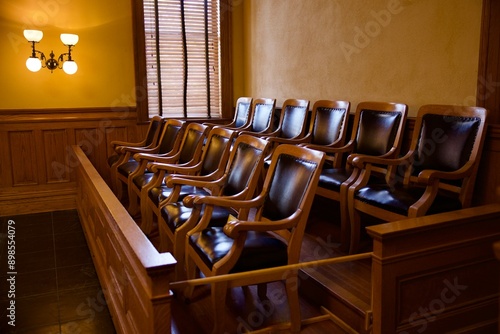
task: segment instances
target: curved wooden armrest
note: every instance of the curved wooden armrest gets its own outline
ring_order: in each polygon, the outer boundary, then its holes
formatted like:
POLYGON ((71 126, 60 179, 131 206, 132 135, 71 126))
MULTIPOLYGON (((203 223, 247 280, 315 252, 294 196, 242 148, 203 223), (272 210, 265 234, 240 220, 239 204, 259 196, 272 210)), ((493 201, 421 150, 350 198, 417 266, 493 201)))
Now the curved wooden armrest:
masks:
POLYGON ((241 221, 237 220, 228 222, 224 227, 223 230, 226 235, 234 239, 237 237, 240 232, 247 231, 255 231, 262 232, 287 229, 293 227, 302 214, 302 210, 298 209, 298 210, 288 217, 284 219, 275 221, 271 221, 266 219, 259 221, 241 221))
POLYGON ((304 137, 300 138, 291 138, 289 139, 277 137, 272 137, 267 140, 272 143, 285 144, 289 144, 296 145, 309 142, 310 141, 310 137, 308 138, 304 137))
POLYGON ((465 177, 470 173, 470 169, 473 165, 473 163, 469 161, 463 166, 459 169, 454 171, 447 172, 434 170, 424 170, 420 172, 417 178, 417 183, 427 184, 431 184, 434 180, 439 179, 443 179, 452 180, 461 179, 465 177))
POLYGON ((165 183, 167 187, 172 188, 178 185, 188 185, 198 187, 202 187, 211 188, 218 187, 222 186, 224 180, 220 178, 220 179, 216 180, 212 180, 209 175, 204 176, 190 175, 183 175, 173 174, 175 175, 170 175, 166 177, 165 183))
POLYGON ((201 168, 201 162, 197 164, 192 166, 188 166, 176 164, 172 164, 156 162, 151 162, 153 163, 148 163, 148 169, 154 173, 159 172, 157 171, 163 170, 167 171, 171 173, 175 173, 180 174, 187 175, 195 173, 201 168))
POLYGON ((123 154, 124 152, 137 153, 153 153, 158 151, 157 147, 135 147, 125 146, 121 146, 121 150, 123 154))
POLYGON ((186 196, 183 201, 184 205, 187 207, 201 206, 203 204, 216 206, 223 207, 238 208, 243 209, 250 209, 262 205, 266 197, 260 195, 255 198, 248 200, 243 200, 242 197, 246 194, 246 190, 238 194, 230 196, 207 196, 199 195, 195 196, 191 195, 186 196))
POLYGON ((390 166, 391 165, 399 165, 407 161, 411 156, 411 154, 408 154, 403 157, 399 158, 387 158, 376 156, 372 156, 360 154, 351 154, 348 158, 347 162, 355 167, 360 169, 364 169, 367 164, 373 164, 390 166))
POLYGON ((122 141, 118 140, 113 140, 115 141, 111 141, 110 145, 115 149, 118 147, 122 146, 131 147, 138 147, 143 146, 145 142, 144 141, 136 143, 122 141))
POLYGON ((354 141, 350 140, 346 145, 339 147, 334 147, 319 145, 304 145, 308 148, 309 148, 321 151, 327 153, 339 153, 350 152, 353 150, 354 146, 354 141))
POLYGON ((238 134, 238 136, 244 135, 248 135, 257 137, 261 138, 268 137, 269 134, 264 132, 260 132, 244 131, 239 131, 238 134))

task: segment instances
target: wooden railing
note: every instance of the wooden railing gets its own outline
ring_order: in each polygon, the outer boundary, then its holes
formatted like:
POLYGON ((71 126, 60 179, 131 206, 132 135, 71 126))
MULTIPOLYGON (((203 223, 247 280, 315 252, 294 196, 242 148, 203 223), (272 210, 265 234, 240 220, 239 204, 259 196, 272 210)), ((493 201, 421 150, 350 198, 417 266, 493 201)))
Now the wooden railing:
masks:
POLYGON ((78 146, 73 146, 74 160, 78 161, 77 168, 77 208, 89 248, 91 252, 96 270, 117 332, 135 334, 170 333, 170 300, 172 296, 169 287, 168 275, 174 270, 175 261, 170 253, 160 253, 156 250, 109 188, 83 152, 78 146))

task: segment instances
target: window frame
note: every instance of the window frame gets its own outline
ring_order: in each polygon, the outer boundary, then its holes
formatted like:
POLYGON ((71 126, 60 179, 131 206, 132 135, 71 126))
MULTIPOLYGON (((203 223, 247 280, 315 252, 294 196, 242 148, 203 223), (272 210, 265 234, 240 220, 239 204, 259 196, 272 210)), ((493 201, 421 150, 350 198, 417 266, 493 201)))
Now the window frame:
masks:
MULTIPOLYGON (((232 57, 232 10, 233 0, 219 0, 220 26, 220 79, 221 101, 221 118, 231 118, 233 113, 233 80, 232 57)), ((135 71, 137 123, 144 123, 149 121, 147 82, 146 55, 143 0, 132 0, 132 16, 135 71)), ((199 119, 189 118, 190 121, 200 120, 201 121, 209 119, 208 117, 205 119, 199 119)), ((169 115, 163 115, 165 118, 169 115)))

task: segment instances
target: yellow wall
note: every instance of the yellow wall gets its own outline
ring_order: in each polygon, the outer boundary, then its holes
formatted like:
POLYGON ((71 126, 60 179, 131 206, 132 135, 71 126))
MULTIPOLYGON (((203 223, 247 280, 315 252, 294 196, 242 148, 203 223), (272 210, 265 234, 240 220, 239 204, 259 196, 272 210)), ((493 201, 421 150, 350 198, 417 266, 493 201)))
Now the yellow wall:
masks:
POLYGON ((127 0, 99 1, 99 0, 3 0, 0 3, 0 52, 2 59, 0 87, 1 96, 0 109, 79 108, 96 107, 135 106, 134 60, 133 51, 131 1, 127 0), (79 35, 80 39, 72 54, 79 67, 78 72, 73 75, 68 75, 61 70, 56 70, 52 73, 47 69, 42 68, 39 72, 33 73, 26 68, 25 63, 31 52, 30 44, 23 37, 23 29, 35 29, 44 31, 44 36, 37 48, 48 56, 52 49, 57 56, 68 51, 59 38, 60 33, 74 33, 79 35))
POLYGON ((241 64, 244 68, 243 90, 235 90, 235 96, 246 95, 257 97, 275 97, 280 105, 285 98, 305 98, 314 101, 320 99, 349 99, 354 107, 362 100, 394 101, 408 104, 412 116, 422 104, 441 103, 474 105, 475 101, 479 46, 481 11, 481 0, 265 0, 245 0, 243 5, 244 59, 241 64))

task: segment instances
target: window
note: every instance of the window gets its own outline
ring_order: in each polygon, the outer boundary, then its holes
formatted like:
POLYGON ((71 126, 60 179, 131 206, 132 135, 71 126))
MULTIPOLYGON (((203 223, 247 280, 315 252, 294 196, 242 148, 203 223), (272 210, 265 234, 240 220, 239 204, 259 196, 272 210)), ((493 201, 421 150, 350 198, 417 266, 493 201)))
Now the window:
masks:
MULTIPOLYGON (((156 115, 179 118, 204 118, 221 117, 223 104, 221 93, 223 87, 227 85, 221 82, 221 61, 230 60, 223 50, 228 50, 226 37, 230 30, 226 17, 230 14, 228 10, 220 10, 228 0, 136 0, 134 11, 136 49, 143 49, 143 55, 136 53, 137 78, 142 78, 143 86, 147 91, 147 99, 138 97, 138 111, 141 121, 156 115), (222 13, 226 25, 220 25, 222 13)), ((225 98, 232 99, 232 95, 225 98)))

